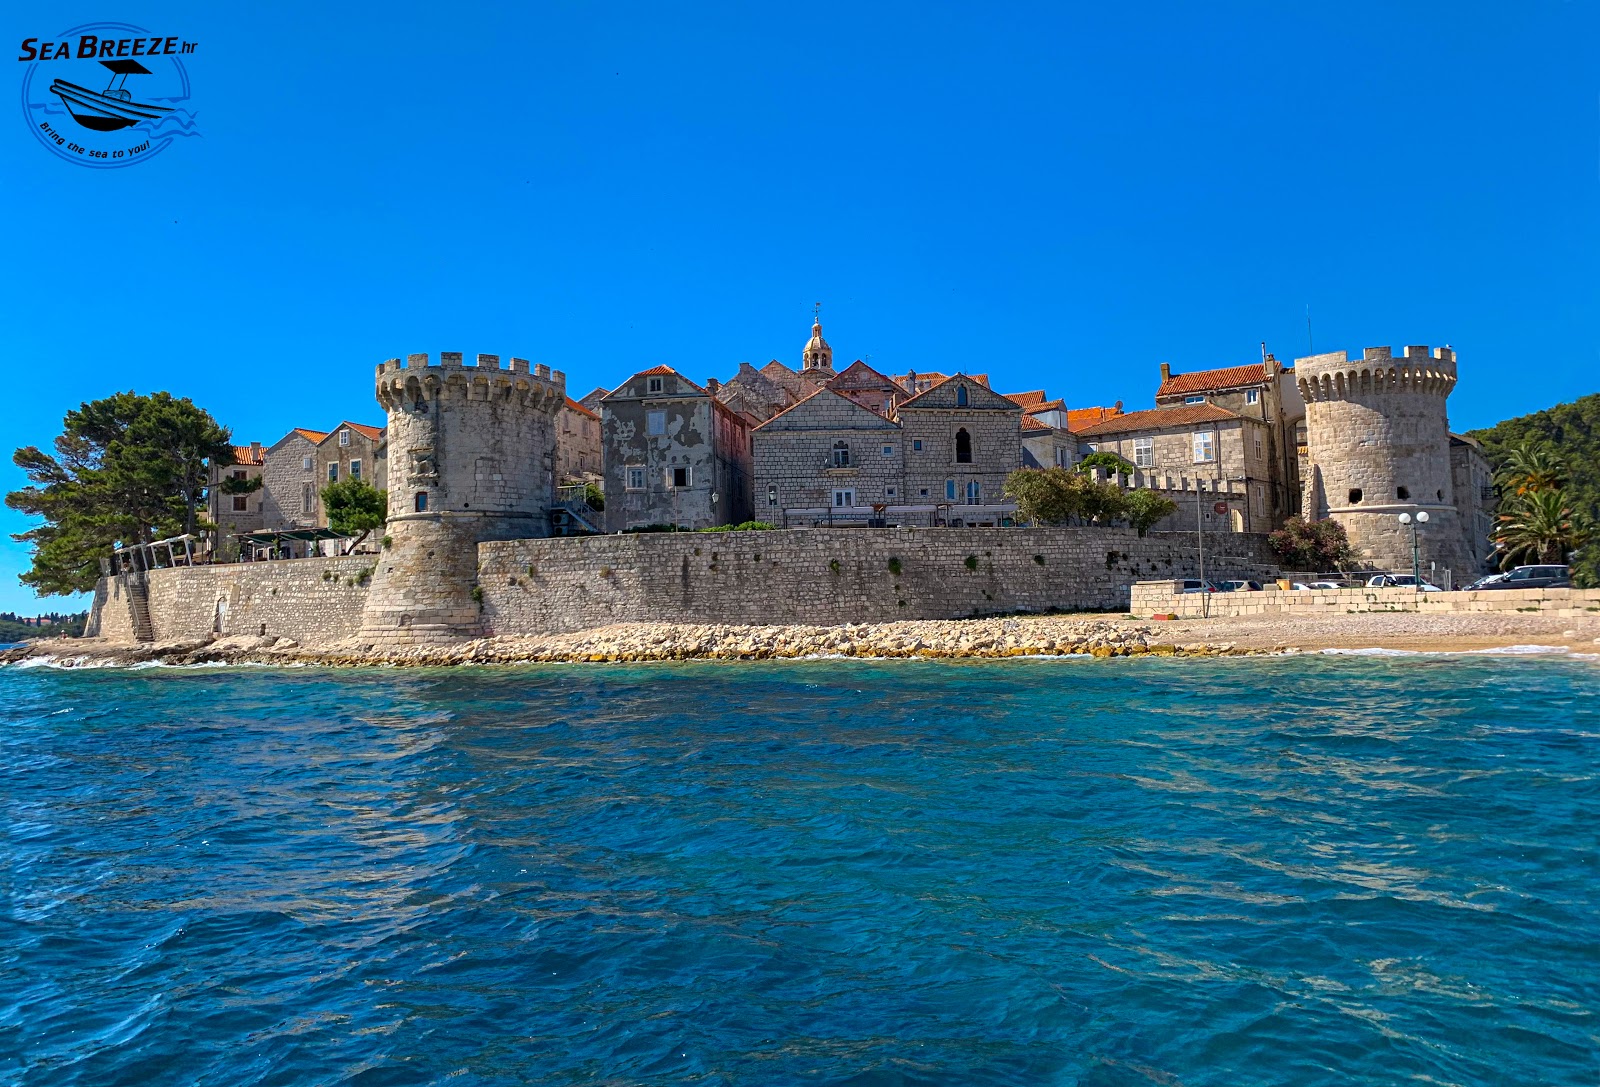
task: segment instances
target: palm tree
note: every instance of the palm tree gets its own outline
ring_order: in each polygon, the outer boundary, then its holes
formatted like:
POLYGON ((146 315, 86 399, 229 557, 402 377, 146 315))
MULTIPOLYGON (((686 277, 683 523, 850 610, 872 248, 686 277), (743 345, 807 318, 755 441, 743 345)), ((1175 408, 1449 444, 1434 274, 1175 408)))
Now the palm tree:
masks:
POLYGON ((1561 563, 1592 536, 1593 528, 1585 514, 1574 511, 1572 503, 1565 491, 1557 487, 1522 492, 1500 516, 1492 538, 1502 555, 1501 568, 1508 569, 1520 563, 1561 563))
POLYGON ((1565 467, 1546 444, 1532 439, 1526 439, 1506 449, 1506 459, 1495 475, 1503 488, 1519 496, 1547 490, 1558 490, 1567 484, 1569 477, 1565 467))

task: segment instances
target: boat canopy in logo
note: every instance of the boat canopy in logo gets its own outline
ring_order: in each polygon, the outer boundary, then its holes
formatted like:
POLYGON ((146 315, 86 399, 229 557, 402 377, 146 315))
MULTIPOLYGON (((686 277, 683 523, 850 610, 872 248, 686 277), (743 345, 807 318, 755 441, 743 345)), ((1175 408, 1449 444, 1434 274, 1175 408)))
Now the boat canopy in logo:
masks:
POLYGON ((90 167, 116 168, 147 160, 181 139, 199 135, 190 103, 190 82, 181 55, 193 53, 196 44, 174 37, 148 37, 142 27, 119 23, 92 23, 67 30, 42 43, 33 37, 24 41, 19 59, 30 62, 23 80, 22 108, 29 128, 45 147, 64 159, 90 167), (137 37, 117 37, 117 32, 131 32, 137 37), (108 72, 110 77, 102 88, 100 82, 108 72))

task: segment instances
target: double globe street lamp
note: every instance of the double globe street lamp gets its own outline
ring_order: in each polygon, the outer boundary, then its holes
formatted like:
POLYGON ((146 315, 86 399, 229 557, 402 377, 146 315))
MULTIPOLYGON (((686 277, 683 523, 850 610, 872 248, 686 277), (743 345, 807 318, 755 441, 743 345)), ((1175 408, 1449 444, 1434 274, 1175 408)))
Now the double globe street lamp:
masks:
POLYGON ((1413 557, 1413 585, 1415 590, 1421 592, 1419 541, 1418 533, 1420 525, 1428 523, 1429 513, 1420 510, 1414 515, 1408 512, 1404 512, 1398 515, 1399 523, 1403 526, 1409 526, 1411 530, 1413 557))

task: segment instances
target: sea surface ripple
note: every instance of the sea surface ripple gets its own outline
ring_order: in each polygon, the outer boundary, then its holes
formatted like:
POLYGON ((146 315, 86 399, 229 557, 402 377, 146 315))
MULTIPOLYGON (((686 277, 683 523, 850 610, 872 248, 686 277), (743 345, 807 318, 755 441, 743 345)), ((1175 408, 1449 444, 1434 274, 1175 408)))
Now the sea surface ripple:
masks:
POLYGON ((8 1085, 637 1084, 1489 1084, 1594 1085, 1600 1077, 1600 667, 1552 659, 1305 657, 1262 661, 827 662, 331 672, 312 669, 0 669, 0 1081, 8 1085))

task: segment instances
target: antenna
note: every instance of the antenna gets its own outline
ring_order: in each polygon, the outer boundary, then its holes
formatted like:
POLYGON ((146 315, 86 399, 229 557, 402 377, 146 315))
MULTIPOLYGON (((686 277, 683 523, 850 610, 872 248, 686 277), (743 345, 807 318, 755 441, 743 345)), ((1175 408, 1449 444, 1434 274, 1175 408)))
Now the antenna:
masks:
POLYGON ((820 311, 822 303, 819 301, 814 303, 813 322, 815 324, 820 324, 820 311))
POLYGON ((1265 363, 1267 359, 1266 341, 1261 341, 1260 346, 1261 354, 1263 363, 1265 363))
POLYGON ((1306 306, 1306 317, 1308 340, 1308 354, 1314 355, 1314 343, 1312 337, 1312 324, 1309 303, 1306 306))

